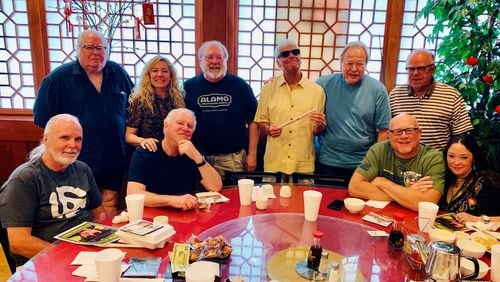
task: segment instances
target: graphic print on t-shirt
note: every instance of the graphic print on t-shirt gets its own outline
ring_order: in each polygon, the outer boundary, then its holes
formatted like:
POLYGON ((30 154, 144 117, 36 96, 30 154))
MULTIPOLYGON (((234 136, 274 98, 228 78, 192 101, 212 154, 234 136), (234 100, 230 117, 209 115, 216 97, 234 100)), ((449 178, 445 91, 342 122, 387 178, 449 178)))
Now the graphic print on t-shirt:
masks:
POLYGON ((212 94, 202 95, 198 97, 197 102, 200 108, 202 108, 202 111, 206 111, 210 108, 215 108, 226 107, 226 108, 230 106, 232 102, 232 96, 227 94, 213 93, 212 94))
POLYGON ((54 218, 70 218, 74 216, 81 210, 85 208, 86 204, 86 198, 87 192, 81 189, 81 188, 69 186, 56 187, 56 191, 51 193, 49 199, 49 203, 51 206, 51 213, 54 218))

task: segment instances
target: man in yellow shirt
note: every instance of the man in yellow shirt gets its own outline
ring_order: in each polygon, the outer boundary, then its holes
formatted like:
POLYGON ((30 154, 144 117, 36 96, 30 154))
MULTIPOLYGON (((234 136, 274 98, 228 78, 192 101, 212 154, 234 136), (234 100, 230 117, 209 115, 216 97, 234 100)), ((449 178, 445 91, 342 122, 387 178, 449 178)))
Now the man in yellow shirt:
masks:
POLYGON ((295 172, 313 174, 315 165, 314 136, 321 133, 325 130, 326 121, 324 113, 325 95, 322 87, 304 77, 301 71, 301 61, 300 50, 294 41, 286 39, 279 42, 275 50, 275 60, 283 74, 264 85, 259 97, 259 102, 254 122, 258 123, 261 131, 268 136, 264 158, 264 171, 269 172, 282 172, 286 176, 281 179, 285 182, 291 182, 290 175, 295 172))

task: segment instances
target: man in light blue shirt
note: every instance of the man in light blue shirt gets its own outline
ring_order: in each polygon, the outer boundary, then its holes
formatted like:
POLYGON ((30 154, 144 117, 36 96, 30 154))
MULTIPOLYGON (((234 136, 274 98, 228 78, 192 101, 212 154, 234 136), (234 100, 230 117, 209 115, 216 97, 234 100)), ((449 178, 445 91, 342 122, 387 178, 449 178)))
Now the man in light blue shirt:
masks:
POLYGON ((326 95, 325 111, 327 120, 326 132, 318 138, 319 147, 318 162, 316 166, 316 173, 329 175, 346 179, 347 184, 355 169, 360 163, 368 150, 374 143, 387 139, 387 131, 391 116, 388 93, 384 85, 377 80, 365 75, 366 65, 368 61, 368 48, 361 42, 357 41, 348 43, 341 54, 341 73, 327 75, 319 78, 316 82, 324 88, 326 95))

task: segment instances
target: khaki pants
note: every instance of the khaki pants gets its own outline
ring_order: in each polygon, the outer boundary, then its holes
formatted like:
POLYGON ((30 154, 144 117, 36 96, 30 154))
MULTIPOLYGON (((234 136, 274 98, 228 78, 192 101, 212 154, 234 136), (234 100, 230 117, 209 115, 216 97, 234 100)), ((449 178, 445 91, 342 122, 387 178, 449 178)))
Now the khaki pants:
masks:
POLYGON ((206 161, 210 163, 217 171, 221 176, 224 176, 224 171, 240 172, 245 170, 246 157, 246 153, 244 149, 237 152, 227 154, 211 155, 205 156, 206 161))

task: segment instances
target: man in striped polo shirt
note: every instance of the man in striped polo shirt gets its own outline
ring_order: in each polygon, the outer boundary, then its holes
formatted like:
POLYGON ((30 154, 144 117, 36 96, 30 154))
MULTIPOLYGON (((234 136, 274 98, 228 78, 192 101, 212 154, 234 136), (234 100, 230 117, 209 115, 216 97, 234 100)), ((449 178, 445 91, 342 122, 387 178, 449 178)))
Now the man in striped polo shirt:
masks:
POLYGON ((421 142, 441 151, 445 148, 451 136, 467 132, 473 128, 467 112, 465 103, 459 92, 454 88, 443 83, 434 81, 435 68, 436 70, 434 56, 430 51, 424 49, 420 49, 412 52, 407 59, 408 84, 395 87, 391 92, 390 97, 390 104, 392 115, 395 116, 402 113, 408 113, 417 118, 422 131, 421 142))

